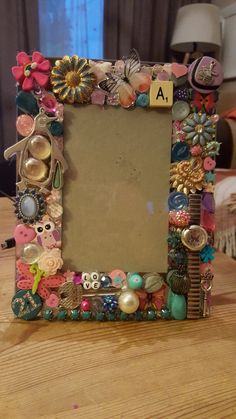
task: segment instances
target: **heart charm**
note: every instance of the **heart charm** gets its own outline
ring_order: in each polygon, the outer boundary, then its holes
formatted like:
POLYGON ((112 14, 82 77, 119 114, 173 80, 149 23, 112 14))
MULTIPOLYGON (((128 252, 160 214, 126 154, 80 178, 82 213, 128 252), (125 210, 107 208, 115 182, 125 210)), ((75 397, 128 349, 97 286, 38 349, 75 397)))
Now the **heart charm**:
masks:
POLYGON ((171 66, 172 72, 176 78, 179 78, 186 75, 188 72, 188 70, 186 66, 182 64, 174 63, 173 62, 171 66))

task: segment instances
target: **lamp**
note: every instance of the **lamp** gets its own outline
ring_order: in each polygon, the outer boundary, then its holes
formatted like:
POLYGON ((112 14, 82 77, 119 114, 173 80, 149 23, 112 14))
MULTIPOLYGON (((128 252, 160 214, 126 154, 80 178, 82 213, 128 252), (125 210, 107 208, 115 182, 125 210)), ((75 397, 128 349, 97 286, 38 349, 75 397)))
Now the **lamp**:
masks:
POLYGON ((188 63, 191 54, 195 54, 194 58, 196 58, 196 51, 200 57, 204 53, 218 51, 221 45, 221 29, 219 8, 213 4, 201 3, 189 5, 179 8, 176 20, 170 48, 175 51, 185 52, 184 64, 188 63))

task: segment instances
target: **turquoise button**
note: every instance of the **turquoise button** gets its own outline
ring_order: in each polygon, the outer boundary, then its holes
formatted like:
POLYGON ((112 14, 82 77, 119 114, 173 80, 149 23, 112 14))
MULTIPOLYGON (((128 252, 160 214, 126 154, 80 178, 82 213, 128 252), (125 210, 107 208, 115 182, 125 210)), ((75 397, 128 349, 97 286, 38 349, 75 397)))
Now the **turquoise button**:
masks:
POLYGON ((142 287, 143 283, 143 279, 139 274, 135 273, 133 274, 131 274, 128 278, 128 287, 132 289, 138 289, 142 287))
POLYGON ((12 309, 16 317, 26 320, 30 320, 35 319, 41 310, 42 306, 42 301, 38 294, 32 294, 32 290, 18 290, 12 300, 12 309))

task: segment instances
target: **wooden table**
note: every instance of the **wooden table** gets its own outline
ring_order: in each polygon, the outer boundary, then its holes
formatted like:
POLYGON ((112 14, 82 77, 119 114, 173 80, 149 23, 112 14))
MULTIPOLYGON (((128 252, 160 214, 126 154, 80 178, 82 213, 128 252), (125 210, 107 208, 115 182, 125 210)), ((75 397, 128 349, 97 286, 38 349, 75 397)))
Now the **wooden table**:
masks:
MULTIPOLYGON (((162 321, 141 323, 125 322, 110 323, 82 322, 51 322, 41 321, 27 322, 13 319, 10 306, 14 285, 14 249, 0 252, 0 324, 1 330, 0 353, 0 419, 71 418, 153 418, 158 419, 181 418, 236 418, 236 262, 221 254, 217 255, 215 266, 216 275, 214 284, 213 311, 212 316, 209 320, 189 321, 162 321)), ((11 237, 14 225, 14 216, 11 202, 4 198, 0 198, 0 240, 11 237)))

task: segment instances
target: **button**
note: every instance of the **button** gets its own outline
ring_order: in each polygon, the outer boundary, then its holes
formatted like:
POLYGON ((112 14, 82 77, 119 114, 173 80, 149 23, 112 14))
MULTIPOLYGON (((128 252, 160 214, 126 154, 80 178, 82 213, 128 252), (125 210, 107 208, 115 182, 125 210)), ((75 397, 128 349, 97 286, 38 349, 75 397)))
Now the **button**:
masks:
POLYGON ((42 301, 38 294, 32 294, 32 290, 19 290, 15 295, 12 300, 12 309, 15 315, 19 318, 26 320, 31 320, 36 318, 42 307, 42 301))
POLYGON ((198 251, 202 250, 205 246, 207 242, 208 238, 207 232, 201 227, 197 225, 193 225, 188 228, 187 228, 182 231, 181 240, 182 242, 189 250, 194 251, 198 251))
POLYGON ((180 121, 184 119, 188 116, 190 112, 190 108, 188 103, 184 101, 176 101, 173 106, 172 109, 172 118, 175 120, 180 120, 180 121))
POLYGON ((126 280, 126 275, 122 270, 116 269, 109 273, 109 277, 111 278, 112 282, 112 286, 116 287, 117 288, 121 288, 124 284, 126 280))
POLYGON ((128 278, 128 287, 132 289, 137 289, 141 288, 143 283, 143 279, 139 274, 135 273, 132 273, 128 278))
POLYGON ((186 160, 190 157, 189 146, 187 143, 181 142, 177 142, 172 146, 171 157, 172 161, 179 161, 186 160))
POLYGON ((168 202, 169 210, 180 210, 188 207, 188 199, 187 195, 181 192, 175 192, 175 191, 169 194, 168 202))
POLYGON ((36 233, 34 229, 26 225, 22 224, 18 224, 15 228, 14 232, 14 236, 16 243, 18 243, 25 244, 30 242, 36 237, 36 233))
POLYGON ((206 157, 203 162, 203 166, 205 170, 210 171, 214 170, 214 169, 216 165, 215 159, 214 161, 211 157, 206 157))

